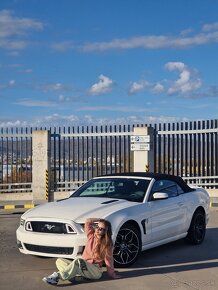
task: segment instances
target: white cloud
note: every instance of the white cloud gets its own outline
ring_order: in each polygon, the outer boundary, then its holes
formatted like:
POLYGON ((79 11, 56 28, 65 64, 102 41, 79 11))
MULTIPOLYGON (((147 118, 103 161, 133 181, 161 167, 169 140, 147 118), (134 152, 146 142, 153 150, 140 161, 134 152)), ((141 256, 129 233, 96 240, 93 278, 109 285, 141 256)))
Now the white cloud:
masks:
POLYGON ((33 70, 31 69, 23 69, 25 70, 21 70, 19 71, 27 74, 29 74, 33 72, 33 70))
POLYGON ((165 90, 163 85, 158 82, 158 83, 155 84, 152 89, 152 93, 156 94, 164 92, 164 90, 165 90))
POLYGON ((119 112, 149 112, 147 111, 151 112, 153 110, 150 108, 139 107, 131 106, 84 106, 86 107, 81 107, 75 111, 96 111, 100 112, 104 111, 119 112))
POLYGON ((14 81, 16 80, 10 80, 9 82, 9 86, 14 86, 16 82, 14 81))
POLYGON ((54 92, 62 92, 71 90, 71 87, 69 85, 65 85, 60 83, 47 83, 49 84, 44 84, 39 87, 41 89, 45 92, 53 91, 54 92))
POLYGON ((33 19, 27 18, 19 18, 15 16, 14 16, 12 12, 8 10, 1 10, 0 13, 0 48, 3 48, 13 50, 19 50, 24 48, 29 44, 28 41, 20 40, 21 39, 16 39, 14 38, 19 38, 25 36, 28 31, 37 30, 35 31, 43 30, 44 26, 42 22, 37 21, 33 19))
POLYGON ((99 77, 99 81, 100 82, 93 84, 89 91, 91 95, 95 95, 104 94, 111 91, 113 83, 113 81, 108 77, 101 74, 99 77))
POLYGON ((218 22, 214 22, 216 23, 207 24, 203 25, 202 31, 209 32, 207 31, 211 31, 218 30, 218 22))
POLYGON ((52 48, 58 51, 72 50, 72 49, 84 52, 91 52, 112 50, 116 49, 119 50, 140 48, 147 49, 160 49, 171 48, 182 49, 194 46, 204 45, 218 42, 218 22, 209 24, 205 24, 200 32, 187 36, 194 30, 191 28, 186 29, 180 32, 178 36, 158 35, 149 35, 135 36, 128 38, 118 38, 107 41, 93 42, 82 44, 77 44, 72 41, 66 41, 58 43, 53 44, 52 48))
POLYGON ((34 100, 25 98, 26 99, 21 99, 16 102, 14 102, 14 104, 23 106, 28 107, 54 107, 58 105, 55 102, 49 101, 34 100))
POLYGON ((44 25, 40 22, 29 18, 22 18, 14 17, 12 12, 8 10, 3 10, 1 11, 0 12, 0 38, 4 38, 17 35, 25 34, 26 31, 31 30, 42 30, 44 25))
POLYGON ((64 52, 68 50, 72 49, 76 47, 72 41, 62 41, 64 42, 54 43, 52 44, 51 47, 53 49, 60 52, 64 52))
POLYGON ((180 62, 168 62, 164 67, 170 71, 178 70, 180 72, 179 79, 178 79, 172 83, 170 87, 168 89, 168 94, 170 95, 178 93, 185 95, 186 94, 194 91, 200 88, 202 84, 202 82, 199 78, 195 79, 193 74, 192 76, 192 72, 184 63, 180 62))
POLYGON ((70 102, 78 102, 82 101, 82 98, 79 96, 66 96, 62 94, 58 97, 59 102, 63 103, 70 102))
POLYGON ((188 28, 183 30, 179 33, 183 36, 185 36, 194 32, 195 31, 191 28, 188 28))
POLYGON ((9 80, 7 84, 0 84, 0 90, 3 89, 1 90, 6 89, 7 89, 11 87, 14 87, 16 83, 16 81, 14 80, 10 80, 10 82, 9 80))
POLYGON ((130 115, 125 117, 106 118, 98 118, 91 115, 86 115, 82 117, 75 115, 65 115, 54 114, 44 117, 40 116, 33 118, 29 120, 6 120, 0 119, 0 127, 43 127, 51 128, 49 127, 72 126, 88 126, 93 125, 97 126, 120 125, 145 124, 164 123, 176 122, 183 121, 190 121, 186 118, 180 118, 172 116, 149 116, 143 115, 145 116, 139 116, 138 114, 134 115, 130 115))
POLYGON ((141 80, 137 82, 133 82, 130 86, 128 91, 129 95, 132 95, 144 90, 147 85, 149 85, 149 83, 145 80, 141 80))

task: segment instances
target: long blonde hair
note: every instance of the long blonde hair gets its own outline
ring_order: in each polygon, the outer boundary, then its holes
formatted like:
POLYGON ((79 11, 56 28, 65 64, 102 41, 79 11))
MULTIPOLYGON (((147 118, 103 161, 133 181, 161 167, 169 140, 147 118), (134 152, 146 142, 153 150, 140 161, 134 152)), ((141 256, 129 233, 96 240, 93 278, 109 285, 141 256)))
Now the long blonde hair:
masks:
POLYGON ((111 250, 113 246, 112 237, 112 227, 110 222, 104 219, 100 219, 99 222, 99 223, 103 223, 105 227, 105 234, 101 236, 99 241, 96 247, 95 252, 96 257, 100 258, 100 259, 104 260, 105 256, 106 256, 107 252, 111 250))

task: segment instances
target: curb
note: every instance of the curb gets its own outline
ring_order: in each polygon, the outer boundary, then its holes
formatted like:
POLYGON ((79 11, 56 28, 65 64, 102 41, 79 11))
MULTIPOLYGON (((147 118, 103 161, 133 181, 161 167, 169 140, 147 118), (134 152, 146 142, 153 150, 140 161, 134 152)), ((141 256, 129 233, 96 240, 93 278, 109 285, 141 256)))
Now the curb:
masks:
POLYGON ((218 203, 214 203, 212 201, 210 204, 210 208, 214 207, 218 207, 218 203))
POLYGON ((6 210, 19 209, 23 208, 28 209, 34 208, 34 207, 38 205, 32 204, 16 205, 8 204, 10 205, 6 205, 2 206, 0 204, 0 210, 2 209, 6 210))

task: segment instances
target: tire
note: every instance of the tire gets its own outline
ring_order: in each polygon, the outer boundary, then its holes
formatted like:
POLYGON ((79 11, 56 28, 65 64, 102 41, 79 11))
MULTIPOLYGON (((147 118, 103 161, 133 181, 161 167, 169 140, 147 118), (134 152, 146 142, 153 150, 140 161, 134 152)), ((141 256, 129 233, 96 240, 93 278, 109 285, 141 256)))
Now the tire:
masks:
POLYGON ((195 245, 201 244, 203 242, 206 232, 206 224, 205 213, 202 211, 199 210, 195 212, 192 218, 191 224, 187 235, 185 239, 188 243, 195 245))
POLYGON ((131 265, 137 260, 138 256, 141 251, 141 239, 140 234, 137 228, 136 228, 130 224, 125 224, 127 225, 122 226, 117 235, 114 247, 113 258, 114 256, 114 263, 116 267, 123 267, 121 268, 127 267, 131 265))

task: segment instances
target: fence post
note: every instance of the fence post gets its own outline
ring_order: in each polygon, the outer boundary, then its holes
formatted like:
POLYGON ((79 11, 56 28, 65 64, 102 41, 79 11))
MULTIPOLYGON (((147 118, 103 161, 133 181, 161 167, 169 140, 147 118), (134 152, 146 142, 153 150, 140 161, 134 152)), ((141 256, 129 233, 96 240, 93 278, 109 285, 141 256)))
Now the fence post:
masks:
POLYGON ((131 136, 131 150, 133 151, 134 159, 134 172, 154 172, 154 148, 153 144, 154 134, 154 129, 151 127, 134 127, 133 136, 131 136))
POLYGON ((52 201, 54 196, 51 196, 50 186, 47 187, 49 181, 50 184, 50 175, 51 169, 50 171, 51 157, 51 148, 50 144, 51 140, 51 135, 49 130, 37 130, 32 132, 32 185, 33 197, 34 203, 45 201, 52 201))

